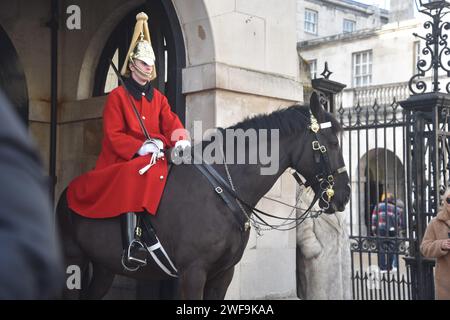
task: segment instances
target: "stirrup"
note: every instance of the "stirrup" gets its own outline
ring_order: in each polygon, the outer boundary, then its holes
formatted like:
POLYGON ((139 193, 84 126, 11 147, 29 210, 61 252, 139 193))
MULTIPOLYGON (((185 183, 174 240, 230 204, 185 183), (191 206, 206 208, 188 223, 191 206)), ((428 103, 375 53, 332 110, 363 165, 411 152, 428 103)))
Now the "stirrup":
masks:
POLYGON ((147 265, 147 259, 142 260, 131 256, 131 248, 135 243, 139 246, 145 250, 147 250, 145 246, 141 241, 135 239, 128 245, 128 250, 124 250, 124 252, 122 256, 122 264, 124 268, 128 271, 132 271, 133 272, 138 270, 139 268, 147 265), (131 262, 137 265, 136 267, 128 266, 126 262, 131 262))

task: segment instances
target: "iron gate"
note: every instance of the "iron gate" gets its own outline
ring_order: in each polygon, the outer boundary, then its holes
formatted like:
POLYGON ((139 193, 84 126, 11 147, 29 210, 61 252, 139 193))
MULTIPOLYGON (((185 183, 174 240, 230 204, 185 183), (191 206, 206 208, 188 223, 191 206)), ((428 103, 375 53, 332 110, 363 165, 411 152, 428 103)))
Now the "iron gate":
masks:
POLYGON ((407 176, 408 166, 406 150, 406 119, 401 107, 397 101, 404 98, 408 91, 406 83, 380 88, 373 88, 362 90, 350 90, 336 96, 336 104, 342 106, 335 112, 344 130, 341 134, 340 139, 352 186, 352 196, 348 206, 349 214, 351 250, 351 273, 353 298, 358 300, 376 299, 385 300, 412 299, 411 273, 407 263, 411 241, 409 229, 410 225, 408 210, 405 204, 407 200, 407 176), (388 193, 394 197, 395 217, 394 230, 389 234, 380 235, 376 230, 377 222, 372 215, 379 203, 387 204, 388 193), (354 107, 343 107, 342 100, 357 101, 354 107))

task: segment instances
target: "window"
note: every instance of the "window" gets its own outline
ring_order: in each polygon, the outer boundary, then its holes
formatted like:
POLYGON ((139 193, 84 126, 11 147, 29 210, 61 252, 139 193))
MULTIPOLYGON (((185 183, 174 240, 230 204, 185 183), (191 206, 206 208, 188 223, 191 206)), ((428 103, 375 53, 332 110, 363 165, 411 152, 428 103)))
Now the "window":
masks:
POLYGON ((305 32, 313 34, 317 34, 317 28, 318 16, 318 12, 313 10, 307 9, 305 9, 305 32))
POLYGON ((343 30, 344 33, 350 33, 354 31, 355 31, 356 27, 356 22, 352 20, 344 19, 343 30))
MULTIPOLYGON (((118 86, 118 79, 112 67, 110 66, 107 73, 104 88, 104 93, 108 93, 118 86)), ((118 63, 119 49, 116 49, 116 50, 113 56, 112 60, 114 64, 117 68, 121 68, 118 63)))
POLYGON ((414 46, 413 69, 414 74, 418 74, 419 73, 419 69, 417 68, 417 64, 418 62, 421 58, 421 46, 420 41, 416 41, 415 43, 414 41, 414 46))
POLYGON ((369 86, 372 82, 372 50, 361 52, 353 53, 353 86, 356 87, 369 86))
POLYGON ((311 79, 316 79, 317 77, 317 60, 312 60, 308 61, 308 62, 310 69, 311 79))

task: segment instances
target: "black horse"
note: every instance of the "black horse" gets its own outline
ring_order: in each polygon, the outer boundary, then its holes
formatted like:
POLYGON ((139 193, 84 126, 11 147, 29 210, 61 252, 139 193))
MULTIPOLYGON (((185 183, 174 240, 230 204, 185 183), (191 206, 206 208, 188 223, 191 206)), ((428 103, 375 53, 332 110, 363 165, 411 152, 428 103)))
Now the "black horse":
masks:
MULTIPOLYGON (((162 244, 176 266, 179 274, 179 296, 184 299, 224 299, 228 287, 232 279, 235 265, 240 261, 249 237, 249 230, 241 230, 229 208, 214 190, 206 178, 192 165, 183 164, 173 166, 156 216, 148 216, 162 244)), ((291 167, 304 176, 316 193, 324 193, 323 182, 331 177, 334 194, 329 202, 322 196, 318 204, 325 208, 327 213, 344 210, 350 196, 349 178, 346 172, 337 134, 341 130, 337 121, 320 104, 317 94, 313 93, 309 106, 294 106, 274 112, 268 115, 260 115, 237 124, 231 129, 279 129, 279 168, 275 175, 260 175, 261 164, 229 164, 229 170, 239 197, 249 205, 254 207, 270 189, 285 170, 291 167), (331 124, 330 128, 312 130, 311 113, 321 123, 331 124), (321 181, 317 178, 326 174, 321 181)), ((89 263, 92 263, 92 277, 81 290, 65 290, 64 298, 77 298, 100 299, 106 294, 113 281, 115 274, 120 274, 138 279, 159 280, 170 278, 158 269, 151 266, 144 267, 135 272, 124 271, 121 260, 123 250, 121 235, 120 218, 100 219, 87 219, 68 209, 65 192, 61 196, 57 209, 58 224, 66 260, 66 266, 77 264, 86 275, 89 263)), ((213 167, 226 179, 226 172, 223 164, 214 164, 213 167)))

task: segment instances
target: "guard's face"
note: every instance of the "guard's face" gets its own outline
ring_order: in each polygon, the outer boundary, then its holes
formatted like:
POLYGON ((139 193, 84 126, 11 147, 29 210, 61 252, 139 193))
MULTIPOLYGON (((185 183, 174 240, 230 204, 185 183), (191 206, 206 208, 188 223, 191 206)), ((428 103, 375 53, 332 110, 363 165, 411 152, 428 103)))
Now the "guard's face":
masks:
POLYGON ((135 62, 138 67, 144 71, 148 73, 149 73, 153 70, 153 66, 151 65, 149 65, 143 61, 138 59, 136 59, 135 62))
POLYGON ((153 66, 148 64, 143 61, 138 59, 134 59, 135 66, 134 67, 131 63, 129 67, 132 74, 134 78, 136 78, 141 81, 147 81, 149 80, 149 76, 144 75, 147 74, 150 76, 153 70, 153 66), (136 71, 136 67, 137 67, 140 70, 137 70, 136 71), (146 74, 138 71, 142 71, 146 74))

